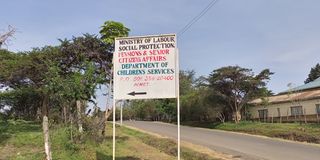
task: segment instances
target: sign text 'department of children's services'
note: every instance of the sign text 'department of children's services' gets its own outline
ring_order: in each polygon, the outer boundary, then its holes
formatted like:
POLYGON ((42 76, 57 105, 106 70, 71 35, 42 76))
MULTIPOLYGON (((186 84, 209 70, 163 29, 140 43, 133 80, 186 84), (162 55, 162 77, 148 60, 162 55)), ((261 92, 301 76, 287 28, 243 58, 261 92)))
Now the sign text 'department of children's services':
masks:
POLYGON ((175 34, 169 35, 160 35, 140 37, 134 37, 116 38, 115 42, 114 65, 114 99, 140 99, 163 98, 176 98, 177 96, 176 83, 177 69, 177 61, 176 38, 175 34))

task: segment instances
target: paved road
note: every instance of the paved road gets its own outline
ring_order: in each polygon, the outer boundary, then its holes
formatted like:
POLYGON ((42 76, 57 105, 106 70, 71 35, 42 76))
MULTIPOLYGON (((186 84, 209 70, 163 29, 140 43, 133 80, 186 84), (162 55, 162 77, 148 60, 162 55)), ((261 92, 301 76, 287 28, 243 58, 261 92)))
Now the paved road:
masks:
MULTIPOLYGON (((285 141, 248 135, 234 133, 216 130, 212 130, 196 128, 192 127, 182 126, 181 129, 181 138, 183 141, 190 142, 194 144, 201 145, 220 152, 227 153, 245 160, 304 160, 320 160, 320 147, 318 146, 306 144, 285 141)), ((153 122, 137 121, 127 121, 123 124, 134 127, 150 132, 156 133, 165 136, 173 138, 177 138, 177 127, 174 125, 162 123, 153 122)))

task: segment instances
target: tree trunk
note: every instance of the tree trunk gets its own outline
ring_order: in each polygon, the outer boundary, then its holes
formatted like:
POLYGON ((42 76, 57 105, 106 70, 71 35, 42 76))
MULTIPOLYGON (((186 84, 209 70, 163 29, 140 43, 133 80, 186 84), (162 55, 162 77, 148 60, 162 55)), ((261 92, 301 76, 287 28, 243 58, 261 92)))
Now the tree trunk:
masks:
POLYGON ((73 141, 73 117, 71 113, 69 114, 70 118, 70 137, 72 143, 73 141))
POLYGON ((241 119, 241 115, 240 111, 235 111, 233 114, 234 119, 235 123, 239 123, 241 119))
POLYGON ((104 127, 103 128, 102 135, 105 136, 105 132, 107 127, 107 121, 110 115, 111 115, 111 111, 108 109, 106 109, 104 117, 104 127))
POLYGON ((44 143, 46 158, 46 160, 52 160, 52 158, 50 146, 49 132, 48 117, 48 96, 44 96, 42 107, 43 126, 44 143))
POLYGON ((67 124, 67 106, 65 105, 63 105, 63 113, 64 123, 67 124))
MULTIPOLYGON (((41 120, 41 108, 40 106, 37 110, 36 116, 36 120, 40 122, 41 120)), ((41 106, 41 104, 38 105, 41 106)))
MULTIPOLYGON (((105 121, 102 133, 103 136, 105 136, 105 130, 106 132, 108 118, 111 114, 110 115, 111 111, 109 113, 109 106, 111 106, 111 102, 112 86, 112 80, 109 80, 109 84, 107 84, 108 86, 108 93, 106 107, 104 118, 104 123, 105 121)), ((112 70, 111 68, 111 73, 110 77, 112 77, 112 70)))
POLYGON ((48 118, 47 116, 43 116, 43 126, 44 142, 45 146, 46 160, 52 160, 51 149, 50 150, 49 134, 48 118))
POLYGON ((77 117, 78 129, 81 134, 83 131, 82 121, 81 117, 82 119, 81 114, 81 101, 79 100, 76 101, 77 111, 77 117))

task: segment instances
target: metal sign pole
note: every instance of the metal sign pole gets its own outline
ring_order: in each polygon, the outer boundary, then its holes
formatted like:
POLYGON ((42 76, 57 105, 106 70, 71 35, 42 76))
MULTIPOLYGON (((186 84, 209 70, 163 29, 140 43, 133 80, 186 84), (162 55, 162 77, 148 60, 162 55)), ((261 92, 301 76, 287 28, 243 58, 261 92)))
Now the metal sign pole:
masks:
POLYGON ((178 160, 180 160, 180 95, 179 91, 180 93, 179 84, 179 76, 180 72, 179 67, 179 52, 177 48, 176 50, 176 88, 177 94, 176 92, 177 96, 177 118, 178 134, 178 160))
POLYGON ((178 131, 178 160, 180 160, 180 98, 178 95, 177 102, 177 117, 178 131))
MULTIPOLYGON (((113 160, 115 160, 115 136, 116 132, 115 131, 116 127, 115 125, 116 121, 115 123, 116 115, 116 108, 115 103, 116 105, 116 100, 113 94, 113 107, 112 105, 113 109, 113 160)), ((112 75, 113 79, 112 77, 113 82, 114 82, 115 78, 114 77, 115 73, 114 69, 115 71, 115 67, 112 67, 112 75)), ((113 91, 115 94, 115 88, 114 83, 113 84, 112 86, 112 82, 111 83, 112 87, 113 87, 113 91)), ((113 61, 114 63, 114 58, 113 61)), ((111 97, 111 92, 110 95, 111 97)))
POLYGON ((115 115, 116 109, 115 104, 116 100, 114 98, 113 103, 113 160, 115 160, 115 117, 116 113, 115 115))

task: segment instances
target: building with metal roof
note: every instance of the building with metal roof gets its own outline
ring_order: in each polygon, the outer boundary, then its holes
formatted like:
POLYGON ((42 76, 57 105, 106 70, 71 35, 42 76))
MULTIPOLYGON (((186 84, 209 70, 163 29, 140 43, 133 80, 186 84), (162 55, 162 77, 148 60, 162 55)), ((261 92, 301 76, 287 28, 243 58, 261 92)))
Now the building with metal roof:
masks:
POLYGON ((283 92, 278 93, 280 94, 285 94, 289 92, 296 92, 308 90, 319 88, 320 88, 320 77, 315 80, 306 84, 290 89, 283 92))
POLYGON ((320 78, 306 84, 290 89, 273 96, 255 99, 249 103, 253 105, 249 110, 251 114, 253 119, 258 119, 264 121, 273 121, 271 122, 278 121, 280 122, 285 121, 315 121, 320 122, 320 78))

